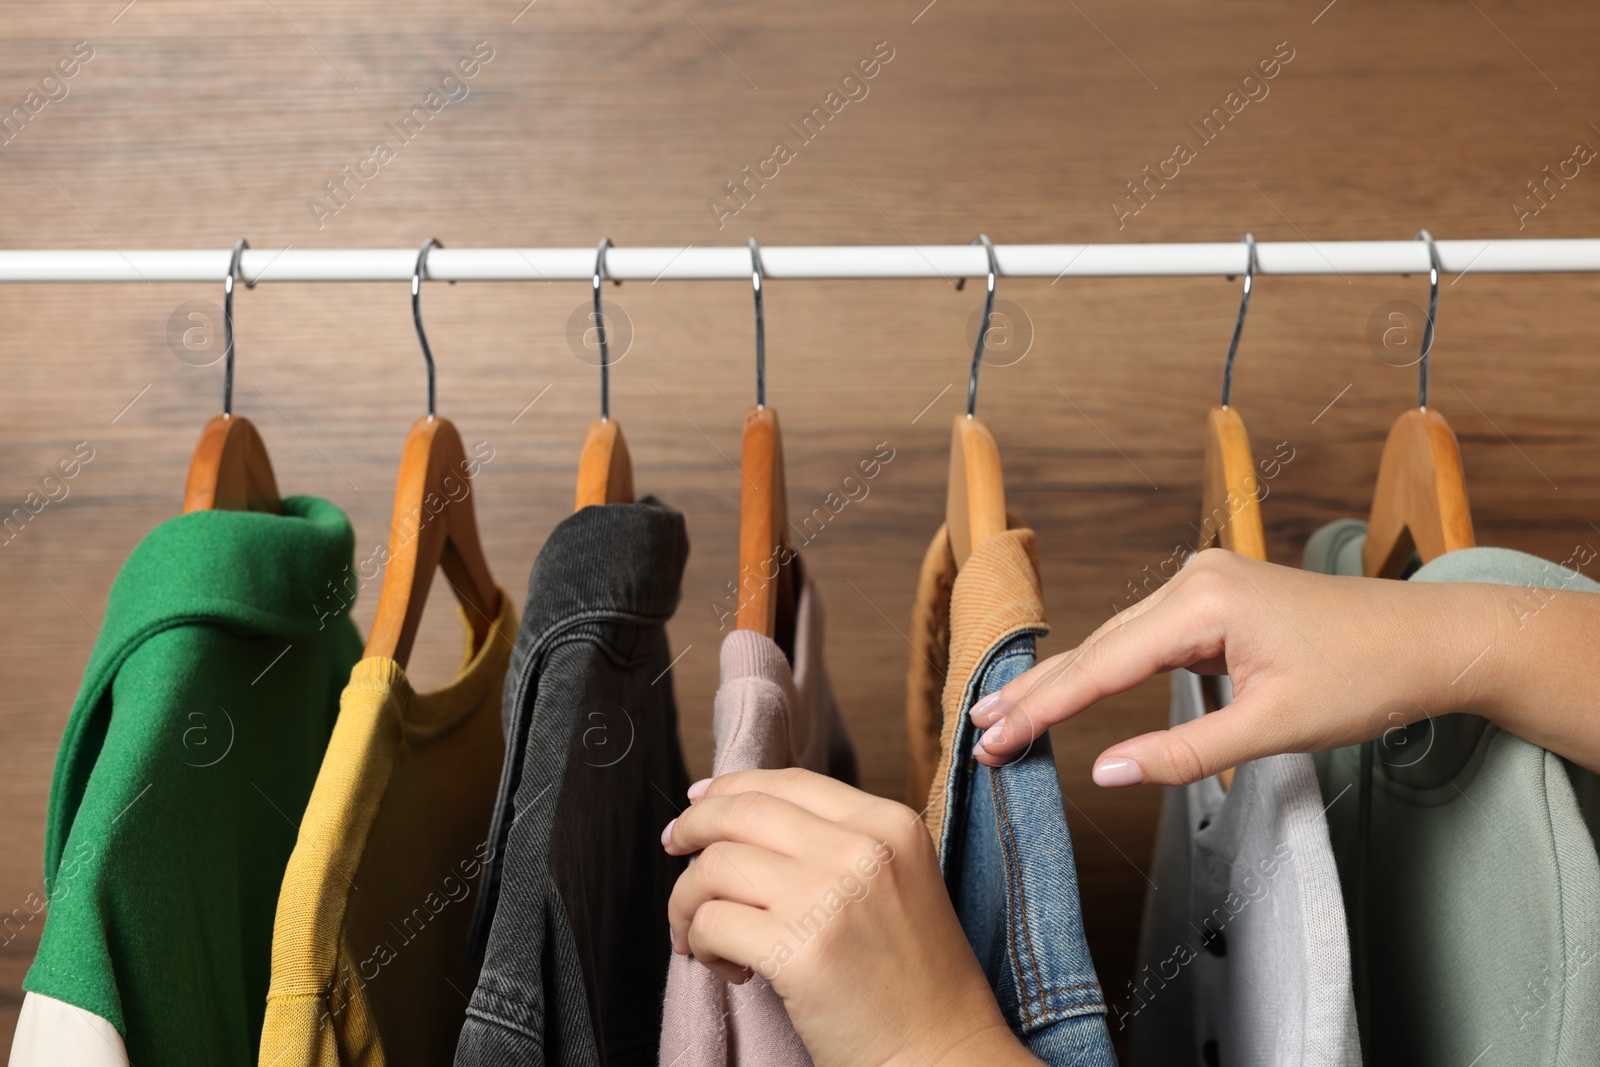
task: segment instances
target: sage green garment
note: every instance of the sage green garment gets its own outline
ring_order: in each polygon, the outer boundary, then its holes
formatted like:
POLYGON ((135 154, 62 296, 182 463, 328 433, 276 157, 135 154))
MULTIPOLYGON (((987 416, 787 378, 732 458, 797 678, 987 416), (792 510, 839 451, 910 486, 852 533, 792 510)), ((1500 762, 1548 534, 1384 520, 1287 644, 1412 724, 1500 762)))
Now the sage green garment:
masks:
MULTIPOLYGON (((111 586, 105 614, 57 755, 46 827, 44 874, 50 902, 41 942, 23 989, 87 1010, 116 1027, 135 1066, 255 1064, 269 980, 273 923, 280 884, 348 679, 362 647, 348 613, 354 534, 342 511, 311 497, 289 497, 282 514, 200 511, 163 522, 140 542, 111 586)), ((51 1062, 68 1063, 65 1042, 51 1062)), ((33 1033, 32 1049, 50 1036, 33 1033)))
MULTIPOLYGON (((1597 777, 1472 715, 1450 715, 1394 731, 1375 747, 1365 926, 1359 916, 1359 746, 1318 754, 1318 772, 1351 925, 1361 1030, 1369 1064, 1414 1067, 1562 1067, 1600 1063, 1600 863, 1579 797, 1595 797, 1597 777)), ((1537 587, 1600 593, 1600 585, 1576 572, 1523 553, 1497 548, 1473 548, 1450 553, 1416 570, 1410 581, 1464 581, 1530 587, 1506 590, 1506 610, 1530 629, 1539 626, 1537 587)), ((1360 575, 1365 524, 1345 519, 1318 530, 1305 549, 1306 570, 1360 575)))

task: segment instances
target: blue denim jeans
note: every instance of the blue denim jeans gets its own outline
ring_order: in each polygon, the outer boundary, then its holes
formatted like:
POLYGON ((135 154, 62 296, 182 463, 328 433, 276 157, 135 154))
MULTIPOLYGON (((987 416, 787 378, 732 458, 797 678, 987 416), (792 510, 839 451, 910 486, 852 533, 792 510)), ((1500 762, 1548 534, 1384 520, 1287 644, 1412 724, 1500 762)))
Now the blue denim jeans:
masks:
POLYGON ((1022 758, 995 770, 977 763, 970 754, 979 733, 966 715, 974 702, 1031 668, 1036 660, 1034 634, 1024 633, 1007 639, 992 649, 973 677, 963 701, 948 782, 948 807, 940 844, 941 866, 961 923, 995 993, 1005 1019, 1029 1051, 1048 1065, 1116 1066, 1105 1021, 1106 1005, 1085 940, 1072 849, 1049 735, 1041 735, 1022 758))

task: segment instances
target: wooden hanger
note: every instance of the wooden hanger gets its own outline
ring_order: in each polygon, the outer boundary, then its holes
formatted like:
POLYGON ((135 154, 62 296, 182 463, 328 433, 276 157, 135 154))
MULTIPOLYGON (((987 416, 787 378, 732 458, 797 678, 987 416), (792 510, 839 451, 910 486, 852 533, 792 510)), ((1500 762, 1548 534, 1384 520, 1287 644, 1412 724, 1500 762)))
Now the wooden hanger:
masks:
POLYGON ((449 420, 430 416, 417 419, 407 435, 401 461, 392 516, 388 555, 376 614, 364 655, 392 658, 404 666, 409 659, 435 570, 441 566, 474 632, 474 649, 481 646, 500 610, 500 595, 489 570, 477 531, 466 457, 458 431, 449 420))
POLYGON ((451 422, 435 415, 434 364, 420 314, 420 283, 429 250, 440 243, 432 238, 422 246, 412 281, 413 316, 428 368, 428 414, 413 424, 405 441, 394 500, 387 561, 376 614, 364 655, 395 659, 403 668, 409 659, 435 570, 441 567, 474 632, 474 649, 481 647, 500 611, 500 593, 490 573, 478 535, 467 460, 459 434, 451 422))
POLYGON ((601 415, 589 425, 580 456, 575 511, 587 506, 615 503, 631 503, 635 500, 631 459, 621 427, 609 417, 609 338, 601 301, 601 284, 605 274, 605 253, 610 244, 609 238, 603 238, 598 247, 593 277, 593 320, 599 342, 601 378, 601 415))
POLYGON ((773 409, 759 404, 746 412, 742 435, 739 561, 739 600, 736 618, 736 628, 757 631, 775 639, 793 631, 795 600, 791 551, 786 543, 787 515, 783 452, 778 415, 773 409))
POLYGON ((1473 546, 1475 542, 1459 447, 1455 435, 1442 414, 1427 407, 1428 365, 1434 338, 1439 289, 1439 258, 1431 235, 1424 229, 1417 237, 1427 243, 1430 260, 1430 302, 1419 364, 1419 406, 1402 414, 1391 427, 1382 454, 1363 551, 1363 572, 1372 577, 1399 577, 1414 550, 1426 563, 1449 551, 1473 546))
POLYGON ((742 434, 738 601, 736 628, 760 632, 774 639, 787 654, 792 652, 796 605, 792 550, 787 543, 786 485, 780 423, 776 411, 766 405, 763 273, 757 242, 750 238, 756 323, 757 404, 745 414, 742 434))
POLYGON ((253 425, 244 417, 220 414, 207 421, 192 458, 185 487, 183 513, 206 510, 256 511, 282 513, 281 500, 264 443, 253 425))
POLYGON ((1199 550, 1220 542, 1223 548, 1254 559, 1266 560, 1264 529, 1258 495, 1259 485, 1246 429, 1236 410, 1229 407, 1213 406, 1207 417, 1199 550))
POLYGON ((947 488, 946 525, 957 568, 963 566, 977 547, 1007 529, 1003 474, 997 444, 985 424, 970 414, 956 415, 953 422, 947 488))
MULTIPOLYGON (((1255 559, 1266 560, 1264 529, 1258 495, 1259 485, 1247 433, 1243 421, 1234 408, 1218 405, 1211 408, 1207 420, 1199 549, 1203 550, 1219 542, 1224 549, 1255 559)), ((1222 708, 1220 679, 1214 676, 1201 676, 1201 689, 1207 713, 1222 708)), ((1217 776, 1224 790, 1231 789, 1235 771, 1231 767, 1220 770, 1217 776)))
POLYGON ((1254 559, 1266 560, 1265 538, 1259 499, 1260 485, 1244 421, 1229 405, 1234 364, 1251 298, 1256 262, 1256 246, 1252 233, 1243 237, 1248 252, 1239 310, 1226 361, 1220 405, 1213 406, 1207 416, 1202 491, 1202 517, 1197 548, 1203 550, 1219 542, 1223 548, 1254 559))
POLYGON ((1436 410, 1421 407, 1404 412, 1393 424, 1383 449, 1363 553, 1364 572, 1371 577, 1398 577, 1415 550, 1426 563, 1450 551, 1474 546, 1474 534, 1457 439, 1445 418, 1436 410))
POLYGON ((956 566, 961 568, 980 545, 1007 530, 1004 482, 997 444, 986 425, 975 417, 977 382, 994 305, 999 265, 990 239, 981 233, 972 243, 982 243, 988 258, 986 301, 971 366, 966 412, 953 420, 947 488, 946 526, 956 566))
POLYGON ((575 510, 581 510, 586 506, 618 503, 632 503, 634 499, 631 458, 620 426, 608 417, 592 421, 587 431, 579 461, 575 510))
POLYGON ((223 412, 207 422, 191 459, 184 494, 183 513, 206 510, 258 511, 281 514, 282 504, 266 448, 256 428, 244 417, 231 414, 235 346, 232 325, 233 292, 236 279, 241 277, 242 251, 249 246, 243 238, 235 244, 224 288, 225 371, 223 412))
MULTIPOLYGON (((1225 549, 1263 562, 1267 559, 1259 496, 1259 482, 1248 437, 1242 418, 1229 405, 1234 364, 1251 298, 1256 264, 1256 241, 1249 232, 1241 239, 1248 249, 1241 302, 1226 361, 1220 405, 1212 406, 1207 419, 1202 490, 1202 516, 1197 547, 1202 550, 1218 543, 1225 549)), ((1214 712, 1224 706, 1220 676, 1200 676, 1200 685, 1205 712, 1214 712)), ((1216 774, 1224 790, 1231 789, 1235 768, 1224 768, 1216 774)))

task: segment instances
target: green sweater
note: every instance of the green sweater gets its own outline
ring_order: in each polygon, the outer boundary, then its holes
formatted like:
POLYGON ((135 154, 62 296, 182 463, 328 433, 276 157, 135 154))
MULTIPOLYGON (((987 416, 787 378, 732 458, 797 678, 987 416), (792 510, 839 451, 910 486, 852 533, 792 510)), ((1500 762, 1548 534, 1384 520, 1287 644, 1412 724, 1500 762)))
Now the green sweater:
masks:
POLYGON ((230 511, 196 512, 164 522, 138 545, 111 587, 103 624, 58 752, 50 796, 44 867, 50 905, 40 947, 23 987, 101 1015, 123 1033, 131 1064, 254 1064, 270 976, 271 937, 280 883, 360 642, 345 600, 330 594, 349 573, 355 538, 342 511, 315 497, 289 497, 282 516, 230 511))
MULTIPOLYGON (((1600 1061, 1600 867, 1592 831, 1600 778, 1471 714, 1450 714, 1393 730, 1374 746, 1369 838, 1361 835, 1360 745, 1316 754, 1333 846, 1351 920, 1352 960, 1368 1067, 1488 1067, 1492 1064, 1589 1067, 1600 1061)), ((1544 601, 1534 590, 1563 589, 1600 595, 1600 585, 1582 574, 1520 552, 1479 546, 1447 553, 1417 570, 1410 581, 1492 583, 1506 588, 1503 610, 1531 630, 1551 623, 1536 616, 1544 601)), ((1306 570, 1359 576, 1366 524, 1344 519, 1317 530, 1304 549, 1306 570)))

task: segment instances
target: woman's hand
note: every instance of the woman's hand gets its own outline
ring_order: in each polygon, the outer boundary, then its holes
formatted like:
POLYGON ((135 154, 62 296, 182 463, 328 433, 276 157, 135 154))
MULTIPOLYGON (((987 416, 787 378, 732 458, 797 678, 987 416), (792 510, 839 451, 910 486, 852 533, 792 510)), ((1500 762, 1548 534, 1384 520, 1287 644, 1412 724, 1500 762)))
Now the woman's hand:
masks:
POLYGON ((1600 596, 1588 593, 1469 583, 1420 583, 1331 576, 1270 564, 1215 549, 1200 553, 1151 596, 1116 615, 1073 651, 1047 659, 971 709, 973 723, 986 730, 975 753, 981 762, 999 766, 1020 752, 1044 729, 1164 671, 1180 667, 1230 677, 1235 695, 1226 708, 1173 728, 1137 736, 1107 749, 1096 762, 1093 778, 1101 785, 1185 784, 1255 758, 1283 752, 1307 752, 1374 739, 1415 720, 1464 710, 1483 715, 1519 736, 1592 768, 1600 767, 1600 729, 1592 712, 1600 676, 1600 596))
POLYGON ((940 874, 933 842, 916 812, 807 770, 734 772, 690 787, 691 804, 663 833, 663 844, 672 855, 700 853, 676 884, 668 907, 674 952, 687 953, 735 983, 756 972, 771 982, 818 1067, 848 1064, 896 1065, 1036 1063, 1011 1036, 954 911, 940 874))

